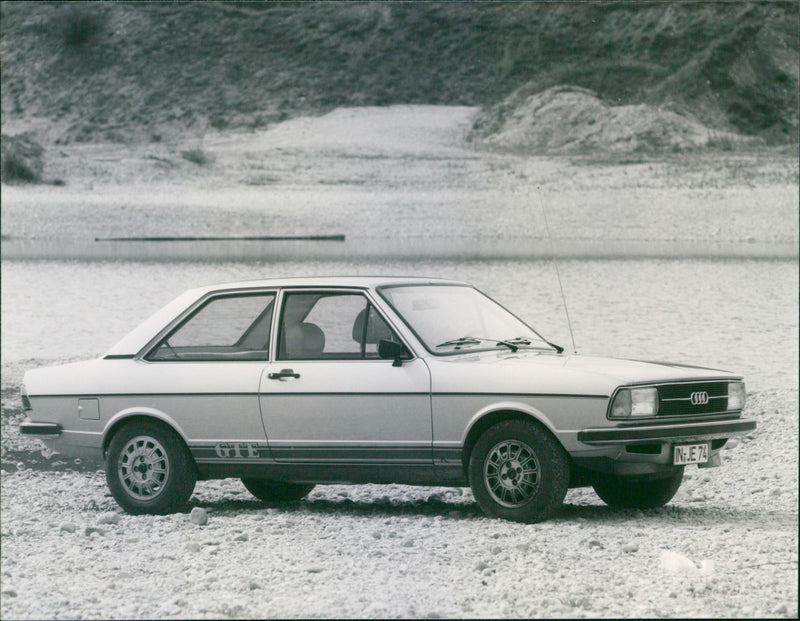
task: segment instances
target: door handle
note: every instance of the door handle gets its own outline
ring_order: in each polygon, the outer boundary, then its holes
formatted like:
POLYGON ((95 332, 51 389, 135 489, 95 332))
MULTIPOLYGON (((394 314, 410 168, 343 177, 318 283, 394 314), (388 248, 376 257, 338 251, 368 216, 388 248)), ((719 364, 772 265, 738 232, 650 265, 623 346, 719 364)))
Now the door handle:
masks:
POLYGON ((275 373, 269 373, 268 376, 269 379, 278 380, 285 378, 300 378, 300 374, 295 372, 291 369, 283 369, 279 372, 275 373))

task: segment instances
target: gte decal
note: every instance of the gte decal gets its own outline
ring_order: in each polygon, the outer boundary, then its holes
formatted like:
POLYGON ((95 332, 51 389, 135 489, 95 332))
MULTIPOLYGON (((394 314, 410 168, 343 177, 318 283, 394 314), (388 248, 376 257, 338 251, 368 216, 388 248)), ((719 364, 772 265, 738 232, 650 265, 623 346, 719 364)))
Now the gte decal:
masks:
POLYGON ((259 450, 265 451, 268 447, 265 445, 261 446, 251 443, 219 443, 215 445, 215 452, 218 457, 223 458, 233 458, 237 459, 256 458, 261 457, 259 450))

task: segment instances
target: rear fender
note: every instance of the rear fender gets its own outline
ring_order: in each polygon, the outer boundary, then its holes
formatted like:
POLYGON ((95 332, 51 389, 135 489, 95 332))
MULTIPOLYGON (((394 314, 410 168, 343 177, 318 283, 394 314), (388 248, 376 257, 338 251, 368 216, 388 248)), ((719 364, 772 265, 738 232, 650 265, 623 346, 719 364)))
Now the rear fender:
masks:
POLYGON ((110 418, 103 431, 103 439, 102 448, 104 457, 111 439, 116 431, 124 425, 129 420, 135 417, 142 418, 147 418, 157 420, 165 424, 174 430, 179 436, 184 444, 188 446, 188 439, 182 427, 171 417, 159 410, 147 407, 133 407, 120 411, 110 418))

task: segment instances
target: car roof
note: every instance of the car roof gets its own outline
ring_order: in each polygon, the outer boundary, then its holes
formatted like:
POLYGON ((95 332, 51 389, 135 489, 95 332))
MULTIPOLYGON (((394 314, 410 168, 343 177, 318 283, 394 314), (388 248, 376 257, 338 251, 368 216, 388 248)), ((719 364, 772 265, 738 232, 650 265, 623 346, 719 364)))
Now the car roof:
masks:
POLYGON ((225 283, 198 288, 198 291, 209 292, 220 290, 273 287, 345 287, 368 288, 405 284, 456 284, 463 285, 467 283, 455 280, 437 278, 390 276, 313 276, 309 277, 275 278, 225 283))
POLYGON ((146 345, 169 323, 189 306, 207 295, 218 292, 230 292, 269 288, 340 287, 370 289, 386 286, 435 284, 442 285, 467 285, 460 281, 435 278, 388 276, 322 276, 310 277, 275 278, 224 283, 189 289, 163 307, 135 328, 103 355, 115 357, 128 357, 136 354, 146 345))

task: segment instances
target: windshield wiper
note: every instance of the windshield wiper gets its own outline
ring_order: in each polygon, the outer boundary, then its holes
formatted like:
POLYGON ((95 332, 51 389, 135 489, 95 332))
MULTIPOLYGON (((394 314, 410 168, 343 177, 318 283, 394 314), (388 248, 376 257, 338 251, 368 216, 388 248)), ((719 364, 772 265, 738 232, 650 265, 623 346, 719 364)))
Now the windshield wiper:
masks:
POLYGON ((445 347, 449 346, 453 346, 457 349, 464 345, 474 345, 479 344, 483 339, 475 337, 467 336, 447 341, 446 341, 435 346, 437 348, 445 347))
MULTIPOLYGON (((526 337, 516 337, 511 339, 507 339, 506 342, 517 345, 530 345, 533 343, 526 337)), ((552 347, 560 354, 564 351, 564 348, 560 346, 550 342, 544 339, 542 339, 543 342, 552 347)))
MULTIPOLYGON (((519 349, 518 345, 510 341, 491 339, 480 337, 465 336, 460 338, 444 342, 436 345, 437 348, 449 346, 454 346, 455 349, 459 349, 465 345, 476 345, 486 341, 493 342, 498 346, 507 346, 513 353, 519 349)), ((531 344, 527 341, 523 343, 518 344, 531 344)))

